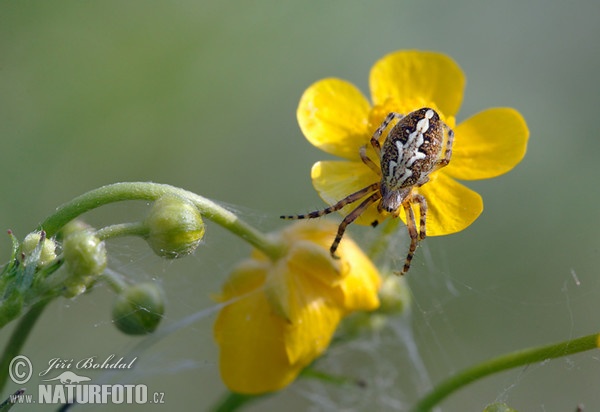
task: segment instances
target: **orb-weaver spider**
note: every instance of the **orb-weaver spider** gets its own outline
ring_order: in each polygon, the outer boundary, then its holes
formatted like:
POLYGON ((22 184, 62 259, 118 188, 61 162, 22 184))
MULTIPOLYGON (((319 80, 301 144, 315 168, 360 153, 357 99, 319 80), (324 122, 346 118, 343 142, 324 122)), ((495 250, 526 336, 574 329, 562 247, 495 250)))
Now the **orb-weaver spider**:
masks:
POLYGON ((436 111, 430 108, 422 108, 405 115, 393 112, 388 115, 369 140, 379 159, 379 165, 368 157, 366 144, 360 148, 360 159, 371 169, 380 176, 381 180, 351 194, 329 207, 306 214, 280 217, 286 219, 295 219, 316 218, 339 210, 364 198, 361 203, 346 216, 340 224, 335 238, 330 248, 331 256, 336 257, 335 253, 348 225, 358 218, 368 207, 377 202, 378 211, 391 213, 395 217, 399 217, 400 211, 404 210, 409 234, 411 241, 401 275, 409 270, 418 242, 426 237, 427 202, 424 196, 413 190, 428 182, 431 173, 449 164, 451 158, 454 135, 453 130, 442 121, 436 111), (380 137, 394 119, 398 120, 388 133, 383 143, 380 143, 380 137), (419 206, 420 220, 418 230, 412 205, 419 206), (445 129, 449 135, 443 151, 445 129))

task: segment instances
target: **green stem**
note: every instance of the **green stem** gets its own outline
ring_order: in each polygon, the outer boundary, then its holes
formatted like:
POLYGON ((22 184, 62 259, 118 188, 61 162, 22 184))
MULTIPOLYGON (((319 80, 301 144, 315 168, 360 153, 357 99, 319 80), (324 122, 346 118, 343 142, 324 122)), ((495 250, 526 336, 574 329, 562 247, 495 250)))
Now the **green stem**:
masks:
POLYGON ((10 339, 7 344, 0 360, 0 392, 1 394, 7 382, 9 375, 9 369, 10 363, 14 357, 20 354, 22 348, 34 325, 46 306, 52 299, 45 299, 34 304, 24 316, 20 320, 12 334, 10 339))
POLYGON ((101 279, 106 282, 109 287, 116 293, 121 293, 128 285, 127 281, 118 273, 107 268, 101 276, 101 279))
POLYGON ((199 210, 202 215, 237 235, 273 259, 279 258, 282 254, 282 249, 280 245, 271 241, 262 233, 238 218, 238 216, 215 203, 203 197, 188 191, 168 185, 148 182, 125 182, 108 185, 88 192, 59 207, 56 212, 44 221, 39 227, 46 231, 48 237, 55 235, 60 228, 70 221, 83 213, 106 204, 127 200, 139 200, 154 201, 167 194, 171 194, 185 198, 192 202, 199 210))
POLYGON ((95 234, 96 237, 103 241, 113 238, 127 236, 145 236, 148 231, 147 227, 144 223, 140 222, 136 222, 132 223, 126 223, 110 225, 97 230, 95 234))
POLYGON ((593 334, 572 340, 555 344, 517 351, 488 360, 468 368, 449 378, 438 385, 428 394, 419 401, 411 410, 413 412, 424 412, 429 411, 436 405, 452 393, 472 382, 492 374, 520 366, 525 366, 533 363, 540 362, 598 348, 600 334, 593 334))

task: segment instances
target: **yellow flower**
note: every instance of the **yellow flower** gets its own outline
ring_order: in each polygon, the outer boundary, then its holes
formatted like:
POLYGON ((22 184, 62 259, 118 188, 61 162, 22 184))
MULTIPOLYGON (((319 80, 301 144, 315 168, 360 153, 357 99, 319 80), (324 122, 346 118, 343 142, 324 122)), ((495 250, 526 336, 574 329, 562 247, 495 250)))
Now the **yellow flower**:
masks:
MULTIPOLYGON (((370 138, 390 112, 406 114, 423 107, 433 108, 455 133, 452 157, 449 165, 431 173, 429 182, 413 190, 427 199, 427 236, 436 236, 454 233, 466 229, 483 211, 483 203, 480 195, 454 180, 475 180, 495 177, 511 170, 524 156, 529 133, 525 121, 518 112, 510 108, 494 108, 485 110, 455 126, 455 118, 461 103, 465 81, 462 71, 450 57, 439 53, 416 51, 399 51, 385 56, 374 65, 370 74, 371 104, 355 86, 343 80, 332 78, 321 80, 309 87, 302 96, 297 112, 298 122, 306 138, 315 146, 331 154, 344 158, 344 161, 320 161, 313 166, 311 174, 314 187, 327 203, 334 204, 348 195, 379 181, 380 177, 360 159, 359 148, 367 145, 369 157, 376 158, 369 143, 370 138)), ((378 211, 376 201, 356 221, 362 225, 384 220, 389 213, 378 211)), ((341 213, 346 215, 356 204, 342 208, 341 213)), ((420 214, 415 209, 417 222, 420 214)), ((399 216, 406 222, 404 213, 399 216)))
POLYGON ((223 288, 219 300, 228 303, 219 314, 214 327, 214 334, 220 349, 220 369, 223 381, 231 391, 247 394, 257 394, 279 390, 292 382, 300 371, 326 350, 340 320, 350 312, 358 310, 375 310, 379 305, 377 293, 380 283, 378 271, 355 243, 347 239, 339 250, 341 260, 332 259, 328 250, 334 226, 324 221, 296 223, 275 235, 286 248, 285 255, 276 261, 271 260, 259 251, 254 251, 252 257, 235 268, 223 288))

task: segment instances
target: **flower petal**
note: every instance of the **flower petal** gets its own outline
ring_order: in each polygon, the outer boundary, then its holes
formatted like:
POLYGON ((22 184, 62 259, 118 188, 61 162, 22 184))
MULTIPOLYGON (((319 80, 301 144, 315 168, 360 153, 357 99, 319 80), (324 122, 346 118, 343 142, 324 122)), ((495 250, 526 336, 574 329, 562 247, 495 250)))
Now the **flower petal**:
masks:
POLYGON ((232 303, 221 310, 214 325, 214 335, 220 348, 220 370, 223 381, 229 389, 235 392, 246 394, 256 394, 274 391, 283 388, 293 381, 304 365, 291 365, 282 338, 286 328, 286 321, 275 314, 263 293, 257 291, 232 303))
POLYGON ((339 249, 339 254, 343 260, 351 261, 346 264, 348 272, 340 284, 344 298, 344 306, 347 312, 358 310, 374 310, 378 308, 380 303, 378 293, 381 283, 381 279, 378 271, 372 262, 358 246, 355 242, 346 237, 340 244, 339 249))
POLYGON ((344 313, 344 309, 337 304, 338 299, 333 296, 339 292, 325 286, 314 278, 292 274, 294 285, 290 298, 290 307, 292 311, 292 319, 286 326, 284 338, 286 350, 290 364, 306 366, 323 353, 329 345, 335 331, 344 313))
MULTIPOLYGON (((360 190, 378 181, 379 177, 362 162, 338 161, 321 161, 314 164, 311 171, 313 185, 323 200, 331 206, 351 194, 360 190)), ((376 220, 380 222, 384 217, 377 210, 376 205, 371 205, 356 221, 357 224, 370 225, 376 220)), ((360 204, 360 200, 341 209, 340 213, 345 216, 360 204)))
POLYGON ((230 275, 227 281, 224 285, 221 293, 213 295, 214 299, 221 302, 244 295, 262 286, 264 282, 267 271, 269 267, 268 262, 263 262, 252 259, 247 259, 239 264, 230 275))
POLYGON ((506 173, 519 163, 525 154, 529 132, 525 121, 518 111, 510 108, 493 108, 480 112, 458 125, 455 130, 455 137, 451 162, 443 171, 448 174, 459 179, 469 180, 490 178, 506 173))
MULTIPOLYGON (((378 270, 372 262, 354 241, 346 234, 338 249, 341 259, 332 259, 329 252, 329 248, 334 238, 337 227, 333 222, 308 220, 296 224, 283 231, 292 232, 302 236, 304 240, 296 240, 294 245, 290 250, 286 265, 298 276, 311 278, 315 281, 338 292, 330 295, 335 299, 337 305, 346 312, 358 310, 374 310, 379 306, 378 291, 381 281, 378 270)), ((269 288, 269 277, 265 289, 269 288)))
MULTIPOLYGON (((461 231, 473 223, 483 210, 483 202, 480 195, 441 172, 439 172, 432 176, 432 180, 418 189, 418 193, 422 194, 426 198, 428 207, 426 221, 427 236, 438 236, 445 235, 461 231)), ((414 207, 415 217, 418 225, 420 213, 418 207, 414 207)), ((405 213, 400 213, 402 220, 406 222, 405 213)))
MULTIPOLYGON (((333 239, 328 235, 328 242, 322 245, 308 241, 300 241, 290 250, 287 262, 290 271, 294 272, 296 276, 311 277, 316 281, 321 283, 327 287, 332 287, 340 283, 343 279, 342 266, 339 260, 333 259, 329 252, 329 247, 333 239)), ((329 228, 328 234, 330 235, 335 232, 336 226, 327 224, 325 226, 329 228)))
MULTIPOLYGON (((333 290, 334 285, 340 282, 342 275, 339 261, 332 259, 328 250, 329 246, 321 246, 307 240, 299 240, 292 244, 286 259, 278 262, 268 276, 265 283, 265 293, 269 302, 277 314, 290 322, 295 322, 296 310, 291 305, 295 304, 292 295, 298 288, 298 282, 295 278, 311 278, 328 290, 333 290), (293 273, 294 277, 287 274, 293 273)), ((343 297, 337 292, 336 301, 343 302, 343 297)))
POLYGON ((301 130, 309 142, 320 149, 337 156, 349 159, 359 159, 358 148, 367 143, 368 130, 367 131, 370 106, 368 101, 358 89, 350 83, 340 79, 330 78, 316 82, 307 89, 301 98, 297 111, 297 117, 301 130))
POLYGON ((385 56, 374 65, 370 74, 370 88, 374 105, 382 105, 390 98, 400 102, 407 101, 424 102, 434 102, 445 116, 453 116, 458 112, 462 99, 465 82, 464 74, 456 62, 446 55, 434 52, 418 51, 398 51, 385 56))
POLYGON ((355 243, 348 239, 340 246, 341 260, 333 260, 329 254, 328 249, 335 226, 328 223, 298 222, 278 234, 280 241, 289 246, 287 255, 275 261, 264 260, 260 254, 236 267, 223 288, 221 299, 227 299, 215 322, 214 335, 220 350, 220 368, 223 381, 232 391, 245 394, 259 394, 279 390, 291 383, 305 367, 311 363, 326 350, 342 317, 350 311, 360 309, 375 309, 379 304, 377 293, 380 281, 378 271, 355 243))

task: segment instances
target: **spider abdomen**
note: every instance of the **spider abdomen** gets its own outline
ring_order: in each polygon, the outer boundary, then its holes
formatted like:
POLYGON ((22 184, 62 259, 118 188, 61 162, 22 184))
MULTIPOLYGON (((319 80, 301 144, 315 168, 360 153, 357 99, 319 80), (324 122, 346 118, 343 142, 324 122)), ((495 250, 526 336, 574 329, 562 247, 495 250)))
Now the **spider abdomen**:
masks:
POLYGON ((444 138, 444 128, 438 114, 433 109, 423 108, 408 114, 400 119, 390 130, 382 146, 380 159, 382 175, 381 186, 382 199, 380 208, 392 212, 399 208, 413 186, 419 186, 429 181, 429 175, 434 169, 442 153, 444 138))

